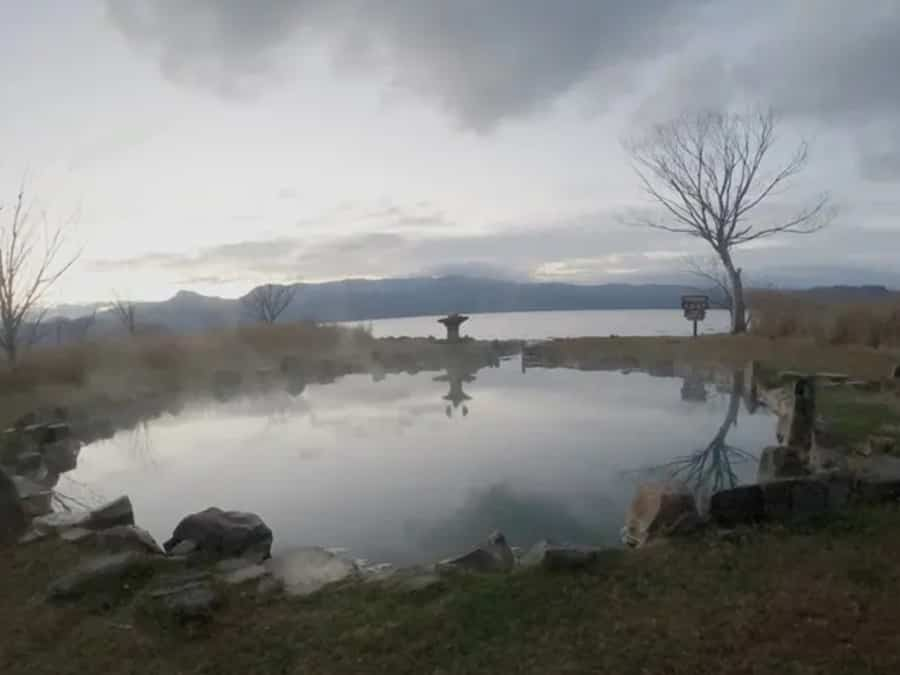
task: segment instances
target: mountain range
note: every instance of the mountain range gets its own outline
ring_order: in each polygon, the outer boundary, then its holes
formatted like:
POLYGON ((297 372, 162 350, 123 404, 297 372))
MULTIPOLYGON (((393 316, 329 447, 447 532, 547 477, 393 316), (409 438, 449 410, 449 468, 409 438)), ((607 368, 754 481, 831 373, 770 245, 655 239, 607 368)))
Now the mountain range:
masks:
MULTIPOLYGON (((452 312, 471 313, 556 310, 629 309, 679 309, 681 295, 699 292, 696 287, 661 284, 623 284, 579 285, 559 283, 517 282, 458 276, 370 280, 357 279, 323 283, 293 285, 294 298, 278 320, 282 322, 309 320, 328 322, 357 321, 410 316, 447 314, 452 312)), ((134 303, 136 320, 141 332, 172 333, 195 333, 213 329, 231 327, 251 320, 243 298, 229 299, 181 291, 166 301, 134 303)), ((101 308, 90 318, 77 318, 76 308, 68 306, 65 314, 44 323, 42 341, 67 342, 81 337, 88 328, 94 337, 121 333, 125 330, 113 309, 101 308)), ((854 297, 874 297, 891 292, 882 287, 834 287, 830 289, 812 289, 807 292, 827 295, 829 291, 854 297)))

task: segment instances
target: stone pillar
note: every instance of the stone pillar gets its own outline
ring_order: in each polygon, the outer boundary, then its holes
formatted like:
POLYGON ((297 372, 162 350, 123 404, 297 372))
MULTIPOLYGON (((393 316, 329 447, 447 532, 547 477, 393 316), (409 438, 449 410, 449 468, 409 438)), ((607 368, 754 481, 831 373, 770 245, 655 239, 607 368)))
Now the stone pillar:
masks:
POLYGON ((460 325, 470 318, 467 316, 455 313, 438 320, 438 322, 444 325, 447 331, 446 342, 460 342, 460 325))

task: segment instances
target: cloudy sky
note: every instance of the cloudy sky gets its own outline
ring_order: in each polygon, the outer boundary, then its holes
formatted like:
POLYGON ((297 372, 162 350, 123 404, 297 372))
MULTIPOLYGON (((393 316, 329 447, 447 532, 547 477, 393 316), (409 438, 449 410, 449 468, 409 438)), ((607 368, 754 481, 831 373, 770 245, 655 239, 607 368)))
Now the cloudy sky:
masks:
POLYGON ((812 142, 811 164, 771 209, 772 214, 827 191, 841 211, 830 229, 812 237, 773 239, 738 254, 750 278, 782 284, 877 282, 900 287, 900 30, 900 0, 630 0, 223 0, 36 0, 6 6, 0 32, 4 112, 0 131, 0 202, 8 203, 23 177, 47 222, 71 221, 69 245, 84 252, 54 299, 72 301, 109 298, 113 291, 142 299, 165 298, 180 288, 235 296, 258 282, 392 276, 465 271, 484 275, 578 282, 665 280, 678 277, 682 257, 704 251, 694 240, 622 225, 622 215, 645 203, 621 142, 653 124, 694 108, 772 106, 782 117, 779 139, 788 149, 803 136, 812 142))

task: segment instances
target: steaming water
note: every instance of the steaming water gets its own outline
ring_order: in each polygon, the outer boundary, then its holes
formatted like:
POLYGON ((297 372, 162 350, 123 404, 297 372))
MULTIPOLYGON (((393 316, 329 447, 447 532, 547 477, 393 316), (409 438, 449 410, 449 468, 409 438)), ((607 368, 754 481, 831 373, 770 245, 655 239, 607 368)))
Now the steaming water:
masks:
MULTIPOLYGON (((555 337, 606 336, 613 334, 624 336, 691 335, 692 324, 685 319, 681 310, 597 310, 593 311, 565 311, 474 314, 463 326, 463 333, 481 339, 546 339, 555 337)), ((443 337, 445 329, 437 323, 438 316, 378 320, 361 323, 372 326, 375 337, 401 336, 424 337, 431 335, 443 337)), ((710 310, 698 329, 704 334, 727 332, 729 325, 729 314, 722 310, 710 310)))
POLYGON ((719 385, 700 383, 690 372, 674 369, 681 377, 652 377, 645 373, 591 372, 563 369, 523 369, 517 356, 496 367, 442 378, 438 372, 389 375, 379 382, 367 375, 348 376, 326 385, 310 385, 296 397, 282 390, 220 402, 212 398, 185 403, 182 409, 83 448, 76 469, 60 480, 59 491, 97 501, 128 493, 133 500, 137 521, 163 541, 183 515, 214 505, 259 513, 274 531, 276 548, 304 545, 344 547, 369 560, 402 563, 430 560, 468 548, 494 528, 502 529, 513 544, 525 546, 545 537, 588 543, 614 543, 641 469, 668 463, 707 446, 723 426, 727 431, 725 457, 740 480, 753 480, 756 462, 741 460, 740 449, 754 454, 774 439, 774 419, 761 410, 749 415, 726 373, 719 385))

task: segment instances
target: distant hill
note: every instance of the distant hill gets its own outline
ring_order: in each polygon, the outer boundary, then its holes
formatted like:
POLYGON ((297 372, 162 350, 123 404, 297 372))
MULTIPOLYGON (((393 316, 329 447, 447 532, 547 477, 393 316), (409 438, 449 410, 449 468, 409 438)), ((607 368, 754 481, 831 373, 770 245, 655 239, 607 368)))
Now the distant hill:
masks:
MULTIPOLYGON (((332 322, 365 320, 457 312, 472 313, 559 310, 624 309, 679 309, 681 296, 686 293, 696 293, 698 289, 685 286, 658 284, 636 285, 625 284, 579 285, 556 283, 524 283, 457 276, 372 280, 351 280, 314 284, 295 284, 295 298, 279 321, 311 320, 332 322)), ((226 299, 182 291, 166 301, 136 303, 137 322, 146 330, 156 332, 191 333, 232 326, 248 320, 241 299, 226 299)), ((115 315, 109 310, 98 311, 90 330, 91 335, 100 336, 121 333, 122 329, 115 315)), ((74 337, 82 327, 67 319, 60 318, 49 325, 46 338, 65 342, 69 333, 74 337)))

